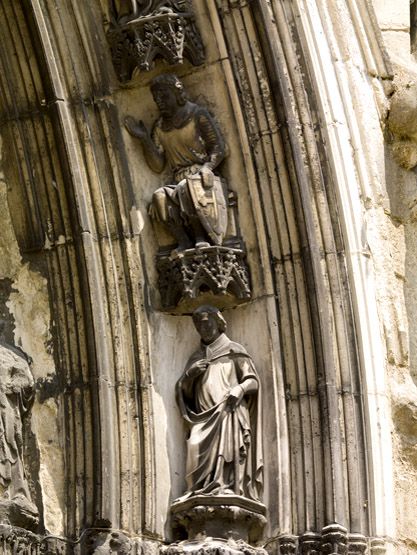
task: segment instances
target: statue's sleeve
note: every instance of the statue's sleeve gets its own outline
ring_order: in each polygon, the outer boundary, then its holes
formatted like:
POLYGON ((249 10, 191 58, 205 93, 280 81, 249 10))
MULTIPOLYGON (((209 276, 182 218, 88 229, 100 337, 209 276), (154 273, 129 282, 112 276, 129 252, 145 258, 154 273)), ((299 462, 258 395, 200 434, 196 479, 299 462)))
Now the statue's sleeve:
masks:
POLYGON ((160 154, 164 154, 164 149, 161 142, 160 137, 160 132, 159 119, 154 126, 152 132, 152 141, 154 144, 157 150, 160 154))
POLYGON ((176 385, 176 394, 178 406, 183 417, 187 420, 189 420, 189 409, 194 410, 193 395, 195 376, 191 376, 187 373, 193 366, 195 362, 201 359, 201 353, 197 352, 191 356, 186 365, 183 373, 176 385))
POLYGON ((239 356, 235 361, 238 380, 241 385, 244 386, 245 392, 249 394, 254 393, 258 390, 259 383, 259 379, 256 371, 255 366, 252 360, 249 356, 239 356))
POLYGON ((226 153, 226 148, 224 140, 219 127, 207 110, 201 109, 197 116, 198 127, 200 135, 204 142, 209 158, 208 162, 205 164, 213 170, 219 165, 224 158, 226 153))

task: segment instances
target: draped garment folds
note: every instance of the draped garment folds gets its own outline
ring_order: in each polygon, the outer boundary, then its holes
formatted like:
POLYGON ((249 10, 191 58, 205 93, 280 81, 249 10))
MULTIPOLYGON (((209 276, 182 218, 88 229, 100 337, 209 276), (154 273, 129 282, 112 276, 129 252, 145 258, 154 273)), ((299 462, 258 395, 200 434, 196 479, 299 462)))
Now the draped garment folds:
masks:
POLYGON ((0 345, 0 490, 7 491, 10 499, 19 493, 30 499, 27 483, 24 473, 22 457, 23 441, 23 419, 30 408, 33 400, 33 390, 34 382, 27 361, 10 347, 0 345))
POLYGON ((253 362, 243 346, 230 340, 226 335, 222 333, 211 345, 204 345, 190 357, 183 374, 177 384, 177 398, 181 414, 191 427, 187 443, 187 454, 186 477, 188 494, 238 494, 258 501, 262 495, 263 473, 259 379, 253 362), (227 405, 227 396, 233 387, 243 383, 249 379, 255 379, 259 386, 256 393, 245 395, 234 411, 227 405), (206 363, 200 371, 189 372, 199 360, 206 363))
POLYGON ((209 164, 213 170, 223 159, 225 155, 225 144, 217 124, 206 109, 190 102, 186 104, 189 108, 184 115, 174 126, 165 128, 163 118, 159 119, 154 126, 152 137, 154 143, 159 152, 164 154, 174 179, 175 183, 166 185, 160 188, 155 192, 155 196, 160 199, 162 193, 165 199, 165 206, 162 213, 151 204, 150 215, 156 220, 168 224, 179 226, 188 225, 190 218, 197 218, 206 231, 213 244, 222 244, 227 226, 227 209, 225 191, 226 187, 221 178, 213 174, 211 184, 203 183, 198 176, 199 172, 204 164, 209 164))

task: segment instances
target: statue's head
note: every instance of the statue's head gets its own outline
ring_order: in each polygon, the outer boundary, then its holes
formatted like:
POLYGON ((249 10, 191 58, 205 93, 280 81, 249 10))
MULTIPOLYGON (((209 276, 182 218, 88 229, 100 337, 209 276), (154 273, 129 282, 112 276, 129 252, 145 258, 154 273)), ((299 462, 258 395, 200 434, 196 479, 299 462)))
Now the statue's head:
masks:
POLYGON ((151 90, 154 100, 163 116, 169 116, 175 113, 179 106, 183 106, 187 100, 183 84, 174 74, 163 74, 154 78, 151 83, 151 90))
POLYGON ((214 341, 222 333, 226 331, 227 324, 219 309, 209 305, 203 305, 195 310, 192 317, 194 324, 204 343, 208 344, 214 341))

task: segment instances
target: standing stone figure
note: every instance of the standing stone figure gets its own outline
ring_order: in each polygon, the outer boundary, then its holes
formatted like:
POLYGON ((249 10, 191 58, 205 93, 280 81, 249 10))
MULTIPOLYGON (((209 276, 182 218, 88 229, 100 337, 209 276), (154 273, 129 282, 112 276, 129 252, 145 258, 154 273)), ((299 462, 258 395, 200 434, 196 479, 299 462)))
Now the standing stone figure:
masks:
POLYGON ((23 421, 31 407, 34 393, 34 381, 27 360, 13 348, 0 343, 0 523, 8 523, 26 528, 37 524, 38 512, 36 506, 32 503, 23 465, 23 421))
POLYGON ((218 309, 211 306, 202 306, 193 313, 193 320, 196 328, 201 337, 201 347, 190 357, 183 374, 177 384, 177 399, 182 416, 191 427, 187 444, 187 462, 186 471, 187 493, 180 501, 191 495, 207 494, 212 495, 238 495, 259 501, 262 494, 263 474, 259 380, 253 361, 243 346, 230 340, 225 334, 226 322, 218 309))
POLYGON ((152 80, 151 87, 152 94, 162 116, 155 123, 151 137, 142 121, 137 122, 130 116, 125 119, 126 127, 131 134, 141 140, 146 160, 150 168, 157 173, 162 172, 167 162, 172 173, 172 182, 154 192, 149 214, 156 220, 162 223, 178 242, 178 251, 196 246, 221 245, 227 228, 227 208, 223 180, 213 172, 225 157, 225 144, 218 126, 206 108, 189 101, 186 96, 182 82, 173 74, 163 74, 152 80))

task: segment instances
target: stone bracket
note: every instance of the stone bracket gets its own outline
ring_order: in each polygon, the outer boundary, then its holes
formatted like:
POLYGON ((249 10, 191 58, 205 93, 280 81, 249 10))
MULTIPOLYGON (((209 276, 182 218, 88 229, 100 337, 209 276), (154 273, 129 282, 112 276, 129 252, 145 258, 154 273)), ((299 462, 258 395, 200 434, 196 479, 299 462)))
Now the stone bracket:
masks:
POLYGON ((201 294, 209 294, 207 301, 215 304, 220 308, 235 305, 248 300, 251 295, 249 272, 246 262, 244 250, 223 246, 210 246, 200 248, 190 249, 174 254, 157 254, 157 268, 159 275, 159 287, 163 309, 174 308, 181 303, 185 312, 192 310, 195 304, 189 301, 197 298, 201 301, 201 294))
POLYGON ((186 541, 177 543, 161 548, 161 554, 164 555, 267 555, 267 553, 262 547, 253 547, 242 541, 225 540, 217 539, 209 539, 211 540, 197 541, 186 541))
POLYGON ((174 2, 167 2, 167 5, 149 14, 140 16, 121 24, 113 21, 107 33, 114 65, 120 81, 125 82, 130 80, 135 69, 148 71, 152 69, 155 58, 160 57, 170 65, 183 63, 185 57, 194 65, 199 65, 203 63, 205 58, 201 37, 195 23, 195 18, 190 0, 178 0, 174 2))
POLYGON ((3 555, 32 555, 36 554, 55 555, 63 555, 67 553, 67 547, 68 543, 64 539, 43 537, 19 527, 4 525, 0 525, 0 553, 3 555))
POLYGON ((362 554, 383 554, 386 552, 385 541, 381 538, 368 538, 361 534, 355 533, 349 533, 344 527, 337 524, 332 524, 323 528, 322 533, 308 531, 299 537, 290 535, 280 535, 272 541, 278 546, 277 554, 282 555, 299 553, 301 555, 321 555, 327 553, 332 555, 343 554, 349 555, 362 554))
POLYGON ((175 544, 173 553, 194 553, 194 542, 207 544, 202 553, 212 553, 208 550, 213 538, 221 538, 223 548, 217 547, 215 552, 233 555, 243 553, 252 553, 247 549, 255 549, 254 553, 258 553, 257 548, 250 548, 249 543, 257 542, 261 536, 266 522, 266 508, 262 503, 236 495, 195 495, 186 499, 175 502, 171 507, 173 525, 176 530, 185 530, 188 541, 175 544), (241 545, 241 550, 236 545, 241 545))

